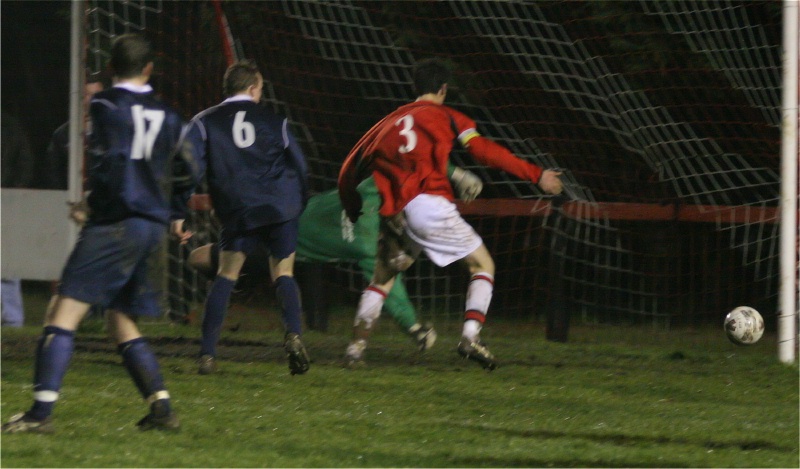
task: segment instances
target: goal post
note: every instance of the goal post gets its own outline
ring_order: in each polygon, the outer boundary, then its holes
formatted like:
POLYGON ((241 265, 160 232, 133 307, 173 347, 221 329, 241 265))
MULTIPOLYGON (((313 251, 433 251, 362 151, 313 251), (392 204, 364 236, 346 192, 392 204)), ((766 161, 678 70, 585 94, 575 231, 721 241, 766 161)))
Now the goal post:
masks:
POLYGON ((798 159, 800 155, 798 151, 798 88, 800 84, 798 80, 798 62, 800 61, 798 29, 800 25, 799 21, 798 0, 783 0, 783 79, 782 94, 781 196, 780 291, 778 333, 778 354, 780 362, 795 363, 798 344, 798 265, 798 203, 798 159))
POLYGON ((69 160, 68 183, 69 199, 75 203, 82 198, 83 186, 82 178, 84 153, 84 116, 83 102, 85 79, 85 59, 86 49, 85 45, 86 29, 86 2, 82 0, 72 0, 71 7, 70 62, 69 107, 69 160))

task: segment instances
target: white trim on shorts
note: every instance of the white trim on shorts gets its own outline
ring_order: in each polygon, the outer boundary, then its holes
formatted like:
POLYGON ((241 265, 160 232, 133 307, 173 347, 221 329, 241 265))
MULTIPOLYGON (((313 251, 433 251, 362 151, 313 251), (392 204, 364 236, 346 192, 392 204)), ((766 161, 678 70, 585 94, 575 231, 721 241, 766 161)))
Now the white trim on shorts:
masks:
POLYGON ((455 204, 438 195, 420 194, 410 201, 404 209, 407 224, 406 233, 410 240, 426 253, 429 259, 437 265, 443 267, 464 258, 479 248, 483 243, 482 239, 477 233, 461 216, 455 204))

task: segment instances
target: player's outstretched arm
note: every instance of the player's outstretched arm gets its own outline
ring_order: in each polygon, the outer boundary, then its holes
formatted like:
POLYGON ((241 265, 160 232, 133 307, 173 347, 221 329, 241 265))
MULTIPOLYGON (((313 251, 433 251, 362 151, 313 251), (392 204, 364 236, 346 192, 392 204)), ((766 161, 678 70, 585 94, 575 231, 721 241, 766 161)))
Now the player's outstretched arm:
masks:
POLYGON ((469 140, 466 146, 467 150, 478 161, 489 166, 500 169, 524 180, 528 180, 538 185, 545 193, 556 195, 561 193, 563 189, 563 184, 560 178, 563 172, 555 170, 541 168, 518 157, 504 147, 482 136, 477 136, 469 140))
POLYGON ((518 157, 505 147, 485 137, 481 136, 474 132, 472 137, 466 142, 462 143, 470 154, 480 163, 503 171, 513 175, 519 179, 533 182, 538 184, 542 173, 542 168, 534 164, 528 162, 518 157))

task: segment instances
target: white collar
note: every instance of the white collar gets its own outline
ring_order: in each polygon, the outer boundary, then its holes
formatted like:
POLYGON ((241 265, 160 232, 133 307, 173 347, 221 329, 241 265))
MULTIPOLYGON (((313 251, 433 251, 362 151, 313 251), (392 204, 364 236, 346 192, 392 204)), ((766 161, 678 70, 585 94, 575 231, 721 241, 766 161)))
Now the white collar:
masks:
POLYGON ((142 85, 136 85, 129 82, 121 82, 114 85, 114 87, 118 88, 122 88, 132 92, 139 93, 147 93, 153 91, 152 87, 148 84, 142 85))
POLYGON ((231 102, 244 101, 248 101, 255 102, 250 95, 246 94, 239 94, 232 96, 224 100, 223 103, 231 102))

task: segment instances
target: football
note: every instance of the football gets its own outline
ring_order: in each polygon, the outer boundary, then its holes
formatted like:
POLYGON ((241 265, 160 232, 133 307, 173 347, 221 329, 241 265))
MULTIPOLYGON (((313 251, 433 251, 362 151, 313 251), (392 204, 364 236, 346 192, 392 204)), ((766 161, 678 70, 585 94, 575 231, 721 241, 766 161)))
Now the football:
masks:
POLYGON ((724 327, 727 337, 734 343, 738 345, 751 345, 756 343, 762 336, 765 328, 763 319, 759 312, 753 308, 745 306, 740 306, 735 308, 725 316, 724 327))

